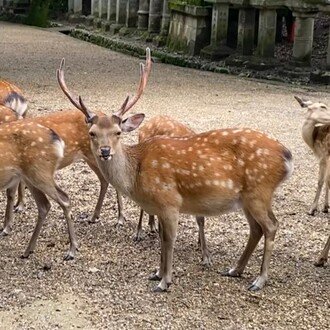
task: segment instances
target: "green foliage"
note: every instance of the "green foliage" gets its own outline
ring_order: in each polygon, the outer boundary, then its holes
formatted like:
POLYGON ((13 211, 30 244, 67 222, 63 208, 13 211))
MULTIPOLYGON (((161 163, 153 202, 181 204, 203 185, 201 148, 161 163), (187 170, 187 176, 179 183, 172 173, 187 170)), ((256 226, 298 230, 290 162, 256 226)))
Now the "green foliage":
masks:
POLYGON ((170 1, 172 4, 185 5, 202 6, 203 6, 207 5, 204 0, 172 0, 170 1))
POLYGON ((31 25, 42 27, 47 27, 48 25, 49 5, 50 7, 51 0, 32 0, 31 3, 27 19, 26 20, 26 24, 31 25))

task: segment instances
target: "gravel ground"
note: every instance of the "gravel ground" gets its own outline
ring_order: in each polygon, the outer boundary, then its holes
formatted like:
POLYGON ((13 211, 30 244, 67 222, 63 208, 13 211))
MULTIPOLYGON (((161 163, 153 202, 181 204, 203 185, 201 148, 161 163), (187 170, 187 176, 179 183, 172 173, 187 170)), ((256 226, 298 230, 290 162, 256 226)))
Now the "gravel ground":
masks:
MULTIPOLYGON (((212 329, 326 329, 329 325, 329 268, 315 268, 313 264, 329 233, 329 217, 319 212, 315 217, 308 216, 306 212, 314 196, 317 177, 317 161, 302 141, 300 131, 304 115, 292 95, 300 95, 330 104, 329 89, 306 89, 181 68, 155 63, 146 92, 134 110, 146 112, 147 119, 159 114, 167 114, 187 124, 196 131, 203 131, 219 127, 250 127, 264 131, 279 139, 292 150, 295 161, 295 171, 291 179, 278 189, 274 202, 274 210, 280 221, 271 267, 270 281, 262 292, 250 293, 246 289, 259 271, 262 255, 262 244, 255 250, 243 277, 239 279, 221 277, 219 272, 234 264, 239 257, 248 238, 248 225, 241 212, 207 219, 206 234, 213 257, 213 266, 206 270, 200 263, 200 254, 197 244, 197 229, 193 217, 181 216, 174 265, 174 284, 168 294, 155 294, 150 291, 154 284, 147 281, 148 275, 157 267, 160 252, 157 236, 146 231, 145 239, 139 243, 133 242, 132 238, 138 219, 138 207, 125 198, 125 213, 127 220, 121 229, 116 228, 116 209, 114 191, 111 187, 104 204, 100 222, 92 225, 82 220, 93 211, 99 187, 95 176, 82 161, 57 173, 59 184, 71 196, 76 229, 81 247, 76 259, 71 262, 64 262, 63 257, 68 245, 68 237, 61 210, 54 204, 41 234, 35 254, 27 260, 20 259, 34 226, 36 213, 34 204, 29 196, 26 213, 16 215, 14 230, 11 235, 0 240, 0 329, 71 329, 75 328, 150 329, 164 328, 169 329, 195 328, 212 329)), ((63 56, 67 61, 67 83, 82 94, 86 102, 93 110, 100 109, 109 113, 120 105, 128 92, 134 92, 138 79, 138 59, 126 56, 56 33, 30 27, 0 23, 0 77, 11 80, 24 89, 30 101, 30 115, 35 116, 71 106, 57 86, 54 72, 63 56)), ((3 193, 0 212, 4 213, 6 197, 3 193)), ((124 138, 129 142, 136 141, 136 133, 124 138)))

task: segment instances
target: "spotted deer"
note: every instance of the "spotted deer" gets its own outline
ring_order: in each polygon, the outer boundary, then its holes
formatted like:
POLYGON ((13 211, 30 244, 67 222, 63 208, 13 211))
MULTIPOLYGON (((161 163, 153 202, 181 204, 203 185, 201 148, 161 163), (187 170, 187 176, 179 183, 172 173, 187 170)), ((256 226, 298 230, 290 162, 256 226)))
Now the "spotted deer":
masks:
MULTIPOLYGON (((86 125, 85 116, 80 111, 74 110, 66 110, 64 111, 59 111, 43 116, 25 119, 24 121, 42 125, 50 128, 56 132, 63 140, 66 146, 64 153, 64 157, 59 162, 57 169, 61 169, 72 164, 79 159, 83 159, 94 172, 97 176, 100 182, 101 187, 97 203, 92 217, 90 221, 95 222, 99 218, 104 198, 107 191, 108 185, 97 165, 96 161, 91 150, 88 134, 88 129, 86 125)), ((15 210, 18 211, 23 209, 25 203, 24 192, 24 188, 19 188, 19 198, 15 210)), ((118 196, 118 221, 123 223, 124 216, 122 210, 122 201, 121 196, 118 196)), ((2 233, 4 235, 8 235, 12 229, 12 223, 10 220, 4 227, 2 233)), ((102 117, 102 112, 97 114, 102 117)))
MULTIPOLYGON (((236 266, 225 273, 225 275, 236 277, 242 274, 247 263, 260 238, 264 235, 265 239, 262 265, 260 274, 252 284, 249 290, 260 290, 265 284, 268 277, 270 259, 274 245, 274 239, 278 226, 278 222, 272 210, 272 198, 275 190, 284 180, 290 176, 293 169, 292 155, 289 150, 277 141, 260 132, 250 129, 220 129, 193 135, 189 137, 169 137, 157 136, 135 145, 126 145, 121 142, 121 134, 138 128, 144 119, 144 114, 134 114, 124 119, 124 115, 133 107, 140 97, 146 85, 151 68, 150 49, 146 51, 146 65, 140 64, 140 80, 136 95, 132 98, 127 97, 119 110, 109 116, 100 117, 87 108, 81 97, 69 96, 76 99, 88 122, 91 147, 100 169, 107 181, 122 193, 132 199, 147 212, 158 216, 161 247, 160 268, 148 279, 159 281, 154 291, 159 292, 166 291, 172 281, 173 250, 177 234, 179 213, 203 216, 212 216, 242 208, 250 226, 250 235, 245 249, 236 266)), ((63 86, 64 74, 64 60, 57 72, 58 82, 63 86)))
MULTIPOLYGON (((1 82, 0 80, 0 104, 9 108, 17 115, 18 119, 25 117, 27 112, 27 106, 28 104, 26 99, 22 92, 18 87, 11 83, 2 80, 1 82)), ((2 113, 2 108, 1 111, 2 113)))
MULTIPOLYGON (((155 117, 151 119, 143 126, 139 130, 138 135, 138 139, 140 143, 141 143, 150 138, 157 136, 184 137, 193 136, 195 133, 192 129, 168 116, 161 115, 155 117)), ((211 255, 207 246, 206 241, 204 230, 204 216, 197 216, 196 219, 199 229, 199 243, 201 248, 202 256, 202 264, 209 267, 212 263, 211 259, 211 255)), ((138 241, 142 239, 142 221, 144 212, 141 208, 140 214, 135 240, 138 241)), ((151 231, 156 231, 155 220, 154 215, 149 215, 149 224, 151 231)))
MULTIPOLYGON (((328 213, 329 207, 329 202, 328 197, 330 185, 330 161, 329 157, 330 147, 330 111, 324 103, 316 102, 305 100, 297 96, 294 96, 302 108, 306 108, 307 109, 302 129, 302 136, 305 142, 313 152, 319 161, 319 173, 317 191, 313 202, 308 214, 314 215, 317 210, 318 203, 323 186, 325 183, 325 199, 323 208, 323 212, 328 213)), ((320 256, 315 265, 320 266, 324 264, 327 260, 330 246, 330 236, 320 256)))
POLYGON ((20 180, 24 180, 29 188, 37 205, 38 211, 38 217, 35 229, 23 257, 27 257, 34 251, 41 228, 48 213, 50 208, 50 203, 47 196, 57 202, 62 208, 68 227, 70 242, 70 248, 65 258, 67 260, 73 258, 76 252, 77 246, 77 242, 71 217, 71 210, 70 201, 66 193, 58 186, 54 180, 54 174, 57 167, 64 154, 64 143, 58 135, 52 130, 35 123, 22 120, 0 125, 0 146, 2 157, 0 157, 0 187, 6 190, 7 196, 7 203, 5 215, 5 227, 12 221, 14 200, 15 194, 20 180))

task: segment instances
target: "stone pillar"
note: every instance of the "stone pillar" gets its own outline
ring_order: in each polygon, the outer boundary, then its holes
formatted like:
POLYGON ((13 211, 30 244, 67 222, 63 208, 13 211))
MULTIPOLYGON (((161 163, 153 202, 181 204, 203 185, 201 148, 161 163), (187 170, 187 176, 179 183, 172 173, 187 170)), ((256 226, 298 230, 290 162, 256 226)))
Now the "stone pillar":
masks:
POLYGON ((244 55, 252 55, 254 49, 255 27, 255 8, 243 8, 239 10, 238 29, 238 34, 237 49, 244 55))
POLYGON ((229 13, 229 5, 220 3, 213 3, 212 14, 211 37, 210 45, 206 47, 201 51, 201 55, 207 58, 213 60, 217 60, 228 56, 234 51, 227 46, 228 19, 229 13))
POLYGON ((303 65, 309 66, 311 62, 311 56, 312 52, 313 40, 314 20, 315 14, 298 12, 294 12, 293 14, 296 18, 295 23, 295 32, 293 48, 293 62, 303 65))
POLYGON ((149 13, 148 31, 151 33, 157 33, 160 31, 161 25, 161 20, 163 5, 163 1, 161 0, 150 0, 149 13))
POLYGON ((126 21, 125 26, 128 27, 136 27, 137 25, 138 12, 139 2, 138 0, 129 0, 127 1, 126 14, 126 21))
POLYGON ((163 0, 162 20, 161 23, 161 34, 165 36, 168 35, 170 23, 170 11, 169 7, 168 0, 163 0))
POLYGON ((276 10, 273 8, 261 8, 259 14, 259 23, 258 38, 257 55, 264 57, 274 57, 275 44, 276 26, 276 10))
POLYGON ((73 12, 76 13, 82 13, 82 0, 73 0, 73 12))
POLYGON ((119 25, 124 25, 126 22, 126 4, 127 0, 117 0, 116 5, 116 24, 119 25))
POLYGON ((148 29, 149 13, 149 0, 141 0, 139 1, 138 20, 138 29, 141 30, 146 30, 148 29))
POLYGON ((329 71, 330 69, 330 28, 329 26, 328 39, 327 55, 327 57, 326 66, 329 71))
POLYGON ((107 3, 107 20, 115 22, 116 18, 116 0, 108 0, 107 3))
MULTIPOLYGON (((68 12, 71 13, 73 12, 74 6, 74 0, 68 0, 68 12)), ((3 2, 4 1, 0 0, 0 8, 3 6, 3 2)))
POLYGON ((107 0, 99 0, 99 7, 98 11, 99 15, 99 18, 106 18, 107 16, 107 0))
POLYGON ((91 14, 92 16, 96 16, 96 18, 99 14, 99 1, 101 0, 91 0, 91 14))

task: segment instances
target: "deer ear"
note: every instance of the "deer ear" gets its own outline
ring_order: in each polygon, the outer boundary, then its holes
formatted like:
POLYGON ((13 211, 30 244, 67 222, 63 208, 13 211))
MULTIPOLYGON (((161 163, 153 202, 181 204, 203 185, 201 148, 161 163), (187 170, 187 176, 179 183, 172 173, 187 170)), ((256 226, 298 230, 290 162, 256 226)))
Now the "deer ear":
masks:
POLYGON ((305 100, 297 96, 294 96, 294 97, 298 102, 302 108, 305 108, 312 104, 312 102, 308 100, 305 100))
POLYGON ((145 116, 144 114, 136 114, 129 117, 122 121, 121 126, 122 131, 125 132, 129 132, 134 130, 139 127, 143 120, 144 120, 145 116))

